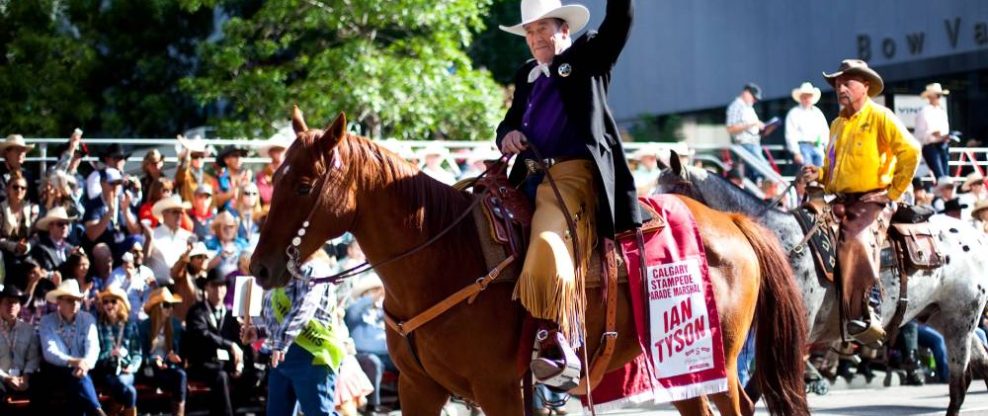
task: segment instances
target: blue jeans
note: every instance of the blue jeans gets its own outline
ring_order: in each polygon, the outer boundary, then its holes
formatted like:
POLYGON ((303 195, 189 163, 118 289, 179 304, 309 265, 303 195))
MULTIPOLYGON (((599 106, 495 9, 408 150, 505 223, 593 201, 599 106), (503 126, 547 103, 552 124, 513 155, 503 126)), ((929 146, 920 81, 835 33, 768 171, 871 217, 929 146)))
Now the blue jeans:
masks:
POLYGON ((807 142, 800 142, 799 145, 800 152, 803 158, 804 165, 810 165, 819 167, 823 165, 823 155, 820 149, 815 144, 807 142))
POLYGON ((284 360, 276 367, 269 370, 267 416, 290 416, 294 414, 296 402, 306 416, 337 415, 335 408, 335 391, 337 374, 327 365, 313 365, 313 355, 297 345, 293 343, 286 354, 284 360))
POLYGON ((927 144, 922 146, 922 153, 924 160, 935 177, 938 178, 949 175, 949 141, 945 141, 940 143, 927 144))
POLYGON ((533 410, 545 409, 552 405, 559 403, 566 397, 566 393, 556 392, 548 388, 542 384, 535 384, 533 398, 533 410))
POLYGON ((382 377, 385 371, 397 372, 395 365, 388 354, 382 354, 363 352, 358 352, 356 358, 362 369, 372 383, 374 390, 368 397, 368 406, 378 406, 381 404, 380 399, 380 389, 382 377))
POLYGON ((152 375, 149 380, 156 386, 169 393, 174 403, 182 403, 186 401, 187 391, 187 375, 184 369, 173 365, 168 365, 161 369, 155 368, 152 369, 152 375))
MULTIPOLYGON (((767 165, 769 164, 768 160, 765 157, 760 145, 754 144, 739 144, 756 158, 755 159, 760 161, 767 165)), ((762 175, 749 165, 745 165, 744 168, 746 177, 750 180, 757 183, 762 177, 762 175)))
POLYGON ((988 348, 988 334, 981 328, 976 326, 975 330, 975 334, 980 341, 982 345, 988 348))
POLYGON ((755 332, 753 326, 749 331, 742 349, 739 353, 737 360, 737 370, 739 383, 742 388, 750 381, 750 370, 755 357, 755 332))
POLYGON ((43 372, 47 387, 66 391, 68 400, 66 409, 57 409, 57 414, 68 415, 95 415, 101 406, 90 374, 78 379, 73 375, 71 368, 45 365, 43 372))
POLYGON ((116 375, 105 373, 101 375, 101 381, 107 388, 110 396, 114 402, 125 407, 136 407, 137 395, 136 389, 134 386, 134 374, 124 374, 116 375))
POLYGON ((928 326, 920 324, 918 327, 918 342, 920 346, 926 347, 931 349, 936 366, 936 373, 941 382, 949 382, 950 371, 948 365, 946 345, 943 336, 933 329, 928 326))

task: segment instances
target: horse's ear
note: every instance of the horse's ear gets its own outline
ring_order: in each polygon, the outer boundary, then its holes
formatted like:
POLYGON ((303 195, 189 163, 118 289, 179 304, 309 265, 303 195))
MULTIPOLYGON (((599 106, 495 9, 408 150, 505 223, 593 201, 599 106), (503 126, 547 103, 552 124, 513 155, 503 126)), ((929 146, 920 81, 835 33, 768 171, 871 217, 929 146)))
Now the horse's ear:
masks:
POLYGON ((342 111, 332 124, 324 131, 323 135, 319 140, 321 144, 327 150, 334 148, 346 135, 347 129, 347 122, 345 114, 342 111))
POLYGON ((683 172, 683 167, 680 158, 678 154, 675 150, 670 150, 669 165, 673 172, 678 176, 682 176, 683 172))
POLYGON ((658 168, 663 170, 669 168, 669 159, 666 153, 662 152, 658 152, 656 156, 656 160, 658 168))
POLYGON ((298 134, 308 131, 308 128, 304 120, 303 114, 297 105, 294 104, 292 114, 292 124, 294 132, 298 134))

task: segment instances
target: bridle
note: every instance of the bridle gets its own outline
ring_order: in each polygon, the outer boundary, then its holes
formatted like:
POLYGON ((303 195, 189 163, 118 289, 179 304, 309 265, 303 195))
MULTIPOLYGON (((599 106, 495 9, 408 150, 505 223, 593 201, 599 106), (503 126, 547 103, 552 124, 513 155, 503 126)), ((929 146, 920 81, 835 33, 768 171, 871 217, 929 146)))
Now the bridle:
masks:
MULTIPOLYGON (((350 268, 329 276, 319 277, 308 276, 300 269, 304 262, 301 258, 300 247, 307 233, 307 229, 311 224, 311 220, 316 213, 325 194, 326 188, 331 181, 332 168, 328 168, 326 172, 320 179, 319 193, 312 208, 285 252, 288 259, 286 269, 294 278, 305 281, 309 285, 328 283, 337 284, 344 280, 361 274, 378 267, 398 261, 419 252, 439 240, 451 231, 470 215, 475 208, 483 201, 482 197, 475 198, 467 208, 448 225, 437 234, 426 241, 392 258, 373 264, 366 261, 350 268)), ((498 170, 510 159, 510 155, 503 155, 494 163, 489 165, 476 179, 481 179, 490 172, 498 170)), ((481 196, 488 193, 491 189, 484 189, 481 196)), ((334 149, 334 161, 337 156, 334 149)))

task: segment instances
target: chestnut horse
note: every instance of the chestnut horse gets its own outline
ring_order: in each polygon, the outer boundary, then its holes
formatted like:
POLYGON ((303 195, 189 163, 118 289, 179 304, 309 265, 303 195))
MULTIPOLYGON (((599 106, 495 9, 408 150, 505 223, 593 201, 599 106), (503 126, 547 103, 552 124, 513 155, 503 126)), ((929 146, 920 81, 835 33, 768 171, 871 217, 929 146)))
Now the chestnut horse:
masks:
MULTIPOLYGON (((298 245, 298 258, 306 258, 328 240, 350 231, 372 264, 392 259, 424 243, 451 226, 450 232, 413 254, 376 268, 386 289, 385 311, 398 320, 411 318, 487 273, 476 226, 470 221, 454 224, 454 219, 470 207, 474 196, 439 183, 383 147, 346 131, 346 118, 341 114, 327 130, 308 129, 297 107, 292 116, 297 137, 276 175, 270 212, 251 263, 251 270, 265 289, 283 285, 292 277, 286 252, 304 221, 310 222, 298 245)), ((773 414, 796 415, 808 413, 802 378, 801 348, 805 340, 804 310, 784 253, 770 233, 743 216, 720 213, 684 197, 697 221, 703 238, 722 328, 729 390, 710 397, 723 414, 753 414, 753 405, 739 388, 736 376, 736 359, 755 315, 764 324, 757 327, 758 382, 773 414)), ((462 302, 406 337, 388 329, 388 349, 400 372, 399 385, 402 413, 409 415, 438 415, 451 394, 478 403, 487 415, 521 415, 524 411, 517 360, 525 311, 512 298, 512 284, 493 284, 472 302, 462 302)), ((609 367, 615 370, 641 354, 626 286, 619 296, 617 345, 609 367)), ((604 326, 604 302, 589 302, 586 325, 588 357, 597 349, 604 326)), ((674 403, 682 414, 708 414, 706 397, 674 403)), ((588 290, 588 299, 600 299, 601 291, 588 290)))

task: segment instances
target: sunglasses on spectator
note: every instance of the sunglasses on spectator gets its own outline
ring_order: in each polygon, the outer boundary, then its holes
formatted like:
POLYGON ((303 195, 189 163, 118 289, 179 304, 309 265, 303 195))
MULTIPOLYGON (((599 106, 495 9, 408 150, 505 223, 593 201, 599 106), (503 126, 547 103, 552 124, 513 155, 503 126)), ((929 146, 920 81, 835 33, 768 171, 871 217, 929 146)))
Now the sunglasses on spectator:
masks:
POLYGON ((172 309, 174 305, 170 303, 163 303, 161 304, 162 308, 167 309, 172 309))
POLYGON ((163 214, 176 215, 181 214, 181 210, 175 209, 168 209, 170 210, 165 210, 162 212, 163 214))
POLYGON ((56 227, 66 227, 70 224, 68 222, 62 221, 58 221, 50 223, 56 227))
POLYGON ((13 184, 15 185, 11 185, 11 188, 16 191, 25 191, 28 189, 26 185, 21 185, 13 184))
POLYGON ((113 304, 114 306, 117 302, 117 300, 115 299, 105 299, 107 300, 103 300, 102 303, 104 305, 108 305, 113 304))
POLYGON ((257 196, 258 194, 257 192, 249 191, 248 192, 244 192, 243 196, 257 196))

